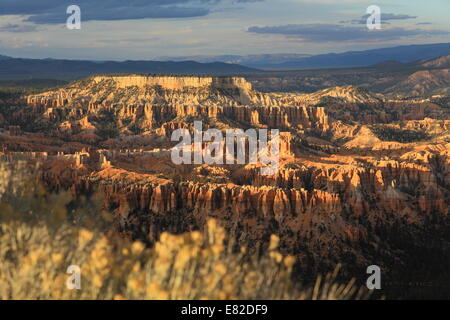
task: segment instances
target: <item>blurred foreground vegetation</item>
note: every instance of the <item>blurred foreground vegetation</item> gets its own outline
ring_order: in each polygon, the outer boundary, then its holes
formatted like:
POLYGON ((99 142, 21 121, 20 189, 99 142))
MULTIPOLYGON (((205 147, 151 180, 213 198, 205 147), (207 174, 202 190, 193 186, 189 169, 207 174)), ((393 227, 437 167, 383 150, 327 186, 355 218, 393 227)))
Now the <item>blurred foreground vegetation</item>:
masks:
POLYGON ((295 262, 294 257, 281 255, 277 250, 279 238, 272 236, 270 247, 264 254, 249 254, 245 248, 234 250, 223 228, 214 220, 209 220, 204 232, 195 231, 181 235, 163 234, 153 248, 147 248, 142 242, 134 242, 108 229, 111 224, 112 216, 91 199, 74 199, 69 193, 49 194, 38 183, 36 174, 32 174, 25 163, 21 162, 11 165, 0 162, 0 299, 352 299, 368 297, 366 290, 355 288, 353 280, 346 284, 335 283, 338 270, 323 278, 318 278, 314 287, 303 288, 292 281, 292 268, 295 262), (70 276, 66 271, 71 264, 81 267, 81 290, 69 290, 65 284, 70 276))

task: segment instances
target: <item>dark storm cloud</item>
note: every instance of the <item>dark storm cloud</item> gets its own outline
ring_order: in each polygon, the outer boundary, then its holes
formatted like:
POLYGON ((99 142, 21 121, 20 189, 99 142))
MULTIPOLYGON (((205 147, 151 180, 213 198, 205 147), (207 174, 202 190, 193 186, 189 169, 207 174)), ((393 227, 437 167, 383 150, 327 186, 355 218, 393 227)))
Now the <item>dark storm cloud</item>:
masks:
POLYGON ((86 0, 37 0, 33 1, 27 0, 1 0, 0 5, 0 15, 31 15, 27 20, 38 24, 52 24, 63 23, 67 20, 66 8, 70 5, 74 4, 80 6, 83 21, 97 20, 122 20, 152 18, 179 18, 205 16, 210 13, 212 5, 223 3, 240 3, 261 1, 263 0, 126 0, 104 0, 100 1, 86 0))
POLYGON ((291 24, 293 25, 270 26, 260 27, 256 26, 248 28, 248 32, 262 34, 281 35, 290 38, 300 39, 309 42, 331 42, 354 41, 364 40, 369 41, 395 40, 406 37, 415 36, 421 36, 442 35, 449 34, 450 32, 441 30, 430 30, 397 28, 386 28, 379 30, 369 30, 365 27, 361 26, 347 26, 335 24, 291 24))

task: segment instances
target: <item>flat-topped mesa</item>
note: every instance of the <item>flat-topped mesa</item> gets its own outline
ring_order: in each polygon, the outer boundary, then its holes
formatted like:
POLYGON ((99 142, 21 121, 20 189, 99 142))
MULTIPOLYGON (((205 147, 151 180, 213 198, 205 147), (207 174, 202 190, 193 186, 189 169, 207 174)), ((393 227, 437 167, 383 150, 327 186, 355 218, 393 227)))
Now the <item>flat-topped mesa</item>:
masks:
POLYGON ((155 86, 159 86, 167 90, 181 91, 187 88, 209 88, 223 90, 232 90, 238 101, 242 104, 248 104, 252 101, 249 94, 253 86, 242 77, 223 77, 179 76, 126 75, 128 76, 98 76, 93 78, 94 82, 99 83, 105 80, 111 80, 115 82, 116 88, 124 88, 135 86, 142 88, 155 86))
POLYGON ((160 86, 165 89, 176 90, 182 90, 187 87, 196 88, 207 87, 211 87, 219 89, 240 89, 244 91, 248 91, 252 90, 252 85, 243 78, 241 77, 218 77, 184 76, 163 76, 141 75, 124 75, 122 76, 96 76, 91 79, 95 82, 99 83, 105 80, 113 80, 116 84, 117 88, 124 88, 134 86, 142 87, 149 86, 160 86))

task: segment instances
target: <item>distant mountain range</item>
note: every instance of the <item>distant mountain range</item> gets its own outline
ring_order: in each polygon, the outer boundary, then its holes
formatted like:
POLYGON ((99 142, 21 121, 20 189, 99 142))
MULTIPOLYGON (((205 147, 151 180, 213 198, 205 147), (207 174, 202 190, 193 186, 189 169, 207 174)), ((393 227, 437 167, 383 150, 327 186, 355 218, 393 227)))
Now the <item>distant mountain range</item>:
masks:
POLYGON ((267 92, 302 92, 311 93, 331 87, 356 86, 363 88, 375 93, 382 93, 391 97, 417 97, 437 95, 450 95, 450 55, 437 58, 406 63, 391 60, 365 67, 339 68, 280 71, 269 71, 248 75, 247 78, 257 90, 267 92))
POLYGON ((379 63, 369 66, 369 68, 376 68, 381 69, 385 68, 398 69, 419 69, 450 68, 450 54, 446 55, 428 59, 422 59, 411 62, 405 63, 390 60, 379 63))
POLYGON ((93 74, 112 73, 140 73, 163 74, 194 75, 238 75, 258 72, 258 70, 240 65, 220 62, 206 63, 201 63, 193 61, 172 62, 152 61, 126 61, 122 62, 108 61, 101 62, 69 60, 43 59, 28 59, 12 58, 4 56, 0 56, 0 80, 33 79, 33 78, 50 79, 70 80, 82 78, 93 74))
POLYGON ((269 54, 239 55, 203 55, 191 56, 169 57, 158 57, 157 60, 166 61, 184 61, 188 60, 195 61, 203 63, 220 62, 230 63, 243 65, 248 66, 255 68, 263 68, 267 66, 281 64, 290 61, 296 61, 313 56, 306 54, 286 54, 282 53, 280 54, 269 54))
POLYGON ((199 62, 212 62, 217 61, 231 63, 238 63, 245 66, 254 68, 277 69, 304 69, 327 68, 359 67, 372 65, 388 61, 407 63, 419 60, 430 59, 450 54, 450 43, 443 43, 439 44, 411 45, 360 51, 352 51, 341 53, 333 53, 317 55, 287 54, 268 54, 241 56, 231 55, 209 56, 192 56, 165 58, 161 59, 174 61, 187 60, 193 60, 199 62))
MULTIPOLYGON (((369 67, 389 71, 393 69, 399 71, 405 68, 409 69, 444 68, 447 60, 434 61, 422 66, 417 64, 427 60, 450 55, 450 43, 436 44, 403 46, 362 51, 355 51, 336 54, 334 53, 311 56, 299 54, 270 54, 239 56, 234 55, 183 57, 174 58, 170 61, 99 61, 44 59, 30 59, 14 58, 0 55, 0 80, 41 79, 74 80, 94 74, 126 73, 176 74, 181 75, 242 75, 255 76, 266 73, 260 69, 275 70, 297 70, 342 68, 369 67)), ((327 85, 326 81, 322 85, 327 85)))

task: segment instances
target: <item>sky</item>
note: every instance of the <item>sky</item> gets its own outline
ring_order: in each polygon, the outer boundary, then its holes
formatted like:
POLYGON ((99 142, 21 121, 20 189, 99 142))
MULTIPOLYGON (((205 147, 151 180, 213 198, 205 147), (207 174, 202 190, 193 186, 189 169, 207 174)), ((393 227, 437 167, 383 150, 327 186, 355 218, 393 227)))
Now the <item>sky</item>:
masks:
POLYGON ((450 42, 450 0, 252 0, 54 0, 0 0, 0 54, 16 57, 31 58, 53 58, 103 60, 149 60, 162 57, 205 55, 239 55, 281 53, 316 54, 388 47, 400 45, 450 42), (381 30, 368 30, 366 24, 367 17, 366 10, 370 5, 377 5, 381 10, 381 30), (69 5, 78 5, 81 10, 81 30, 69 30, 65 23, 70 15, 66 12, 69 5))

